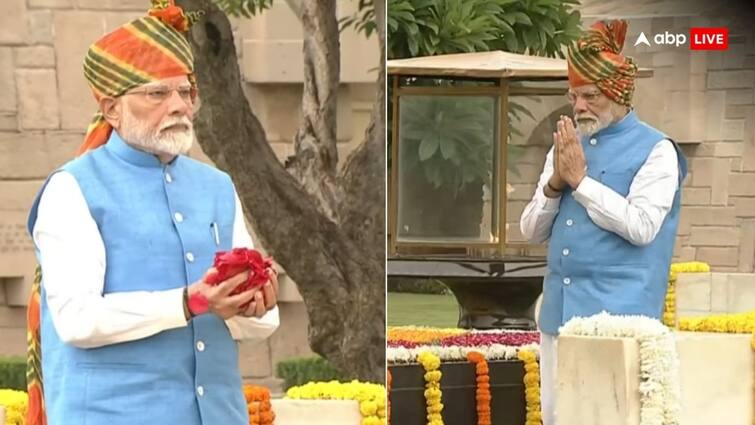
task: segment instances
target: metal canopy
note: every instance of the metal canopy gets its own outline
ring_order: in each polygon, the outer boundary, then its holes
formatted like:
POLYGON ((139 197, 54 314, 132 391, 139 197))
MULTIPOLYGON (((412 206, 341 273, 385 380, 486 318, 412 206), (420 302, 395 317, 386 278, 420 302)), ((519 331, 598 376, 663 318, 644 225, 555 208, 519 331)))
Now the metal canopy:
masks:
MULTIPOLYGON (((391 60, 387 61, 387 70, 389 75, 396 75, 438 77, 480 78, 532 78, 567 79, 567 63, 565 59, 543 57, 518 54, 501 51, 480 52, 430 56, 391 60)), ((652 69, 640 68, 638 77, 647 77, 652 76, 652 69)))

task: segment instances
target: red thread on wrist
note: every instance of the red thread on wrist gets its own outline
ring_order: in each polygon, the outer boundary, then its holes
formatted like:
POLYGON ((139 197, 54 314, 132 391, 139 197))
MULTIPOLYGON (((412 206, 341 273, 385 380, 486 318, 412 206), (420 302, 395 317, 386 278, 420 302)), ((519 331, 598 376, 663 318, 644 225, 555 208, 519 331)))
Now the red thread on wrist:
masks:
POLYGON ((195 316, 206 313, 209 309, 209 302, 207 298, 201 293, 197 292, 189 296, 187 304, 190 312, 193 316, 195 316))

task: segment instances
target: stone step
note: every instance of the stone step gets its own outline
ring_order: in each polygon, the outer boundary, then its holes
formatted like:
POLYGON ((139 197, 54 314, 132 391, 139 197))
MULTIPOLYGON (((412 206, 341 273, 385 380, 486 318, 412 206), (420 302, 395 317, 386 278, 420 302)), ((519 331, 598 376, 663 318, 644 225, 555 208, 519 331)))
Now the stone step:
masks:
POLYGON ((276 425, 357 425, 362 423, 362 417, 360 411, 358 402, 351 400, 300 400, 278 399, 272 401, 272 408, 276 415, 275 422, 276 425))

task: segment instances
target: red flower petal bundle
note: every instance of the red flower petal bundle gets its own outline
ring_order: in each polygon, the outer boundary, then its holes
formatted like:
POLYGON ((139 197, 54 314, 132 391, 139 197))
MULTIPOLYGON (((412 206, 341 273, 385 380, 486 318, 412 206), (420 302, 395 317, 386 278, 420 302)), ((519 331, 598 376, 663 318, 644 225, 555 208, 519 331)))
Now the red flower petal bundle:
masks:
POLYGON ((217 269, 217 273, 210 275, 206 278, 205 282, 212 285, 217 285, 226 280, 242 272, 249 271, 249 275, 247 280, 236 287, 230 294, 235 295, 251 289, 263 286, 270 278, 269 271, 273 265, 272 257, 264 257, 260 252, 253 249, 245 248, 235 248, 230 251, 216 252, 213 267, 217 269))

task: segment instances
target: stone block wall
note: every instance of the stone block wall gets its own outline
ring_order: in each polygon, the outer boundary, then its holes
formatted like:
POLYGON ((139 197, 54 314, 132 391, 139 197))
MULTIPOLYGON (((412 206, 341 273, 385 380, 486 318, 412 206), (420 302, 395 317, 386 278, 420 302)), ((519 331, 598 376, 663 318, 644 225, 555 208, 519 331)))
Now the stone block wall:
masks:
POLYGON ((676 289, 677 307, 677 317, 707 316, 712 314, 739 313, 749 312, 755 310, 755 274, 749 273, 714 273, 683 273, 678 276, 676 289))
MULTIPOLYGON (((588 26, 597 19, 610 16, 629 16, 624 53, 635 58, 639 66, 653 69, 654 77, 638 79, 633 102, 640 118, 668 135, 680 144, 688 160, 689 174, 683 186, 681 215, 673 261, 703 261, 709 263, 715 272, 755 272, 755 27, 724 17, 714 18, 696 15, 694 2, 672 2, 654 1, 645 6, 665 11, 661 14, 649 13, 639 5, 615 3, 623 12, 606 10, 606 15, 594 14, 595 7, 588 7, 584 13, 584 26, 588 26), (664 32, 689 34, 690 27, 713 27, 724 26, 729 28, 729 49, 724 51, 691 51, 688 47, 632 45, 642 31, 648 36, 664 32)), ((611 3, 592 0, 585 3, 611 3)))

